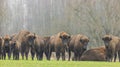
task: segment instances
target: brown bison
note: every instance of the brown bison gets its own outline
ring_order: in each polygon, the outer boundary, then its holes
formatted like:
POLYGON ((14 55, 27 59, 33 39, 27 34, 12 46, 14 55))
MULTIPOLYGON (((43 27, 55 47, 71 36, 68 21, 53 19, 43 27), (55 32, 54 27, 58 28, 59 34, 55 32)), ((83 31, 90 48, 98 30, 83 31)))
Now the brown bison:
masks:
POLYGON ((2 48, 3 52, 2 55, 3 53, 3 59, 6 59, 6 52, 8 55, 8 59, 12 58, 11 57, 11 49, 10 40, 11 40, 9 35, 5 35, 3 39, 4 40, 2 48))
POLYGON ((32 61, 34 58, 35 52, 36 54, 37 60, 42 60, 43 59, 43 55, 45 47, 44 39, 41 37, 37 35, 34 35, 35 39, 34 42, 35 43, 31 45, 31 49, 32 61))
POLYGON ((14 53, 12 54, 14 54, 19 57, 18 52, 21 52, 22 58, 23 60, 24 58, 24 54, 26 56, 26 60, 28 60, 28 55, 30 47, 30 45, 34 43, 34 39, 36 38, 32 37, 34 38, 30 38, 33 36, 30 37, 30 36, 32 33, 26 30, 21 30, 18 34, 17 33, 15 37, 14 35, 12 42, 13 40, 13 47, 15 47, 13 51, 14 53), (16 54, 17 54, 18 55, 16 55, 16 54))
POLYGON ((13 54, 13 60, 19 60, 19 57, 20 47, 21 43, 20 45, 19 40, 18 42, 16 36, 17 38, 17 34, 13 34, 12 36, 11 34, 11 42, 10 40, 11 47, 11 51, 13 54))
POLYGON ((80 60, 85 61, 106 61, 106 49, 103 45, 102 47, 95 48, 85 51, 80 58, 80 60))
POLYGON ((66 46, 67 46, 70 39, 70 35, 68 33, 64 32, 61 32, 55 35, 50 37, 49 44, 49 55, 48 59, 50 60, 51 54, 54 50, 55 51, 57 60, 61 59, 60 58, 61 53, 62 55, 62 60, 65 60, 65 54, 66 46))
POLYGON ((107 57, 106 55, 107 61, 111 61, 112 62, 114 56, 114 62, 116 62, 117 54, 118 52, 119 61, 120 63, 120 38, 112 35, 104 35, 102 39, 104 42, 106 49, 107 57))
POLYGON ((11 41, 11 52, 13 52, 13 60, 19 60, 19 55, 20 49, 21 43, 20 45, 19 41, 11 41))
POLYGON ((88 43, 89 41, 88 37, 84 35, 79 34, 77 35, 71 36, 71 39, 69 43, 69 47, 68 45, 69 48, 68 53, 69 51, 69 56, 68 60, 70 60, 71 56, 71 50, 74 54, 74 58, 72 59, 76 60, 80 60, 80 58, 82 54, 87 48, 88 43))

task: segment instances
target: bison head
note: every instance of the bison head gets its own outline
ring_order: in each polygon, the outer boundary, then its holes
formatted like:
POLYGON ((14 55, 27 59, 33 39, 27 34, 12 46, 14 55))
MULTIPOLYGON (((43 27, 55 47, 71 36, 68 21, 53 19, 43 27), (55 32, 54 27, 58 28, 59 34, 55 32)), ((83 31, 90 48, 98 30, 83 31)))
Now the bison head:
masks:
POLYGON ((5 47, 9 47, 10 45, 10 40, 11 40, 9 35, 5 35, 4 40, 4 45, 5 47))
POLYGON ((27 38, 27 42, 31 47, 34 43, 34 41, 36 37, 35 34, 30 34, 32 33, 29 34, 25 37, 27 38))
POLYGON ((107 48, 108 47, 111 40, 112 40, 112 36, 110 35, 103 35, 105 36, 101 39, 103 40, 106 47, 107 48))
POLYGON ((59 37, 61 38, 63 44, 67 45, 70 40, 70 35, 65 32, 61 32, 59 37))
POLYGON ((87 48, 87 47, 89 40, 87 36, 83 35, 80 37, 80 43, 84 46, 82 47, 85 51, 87 48))

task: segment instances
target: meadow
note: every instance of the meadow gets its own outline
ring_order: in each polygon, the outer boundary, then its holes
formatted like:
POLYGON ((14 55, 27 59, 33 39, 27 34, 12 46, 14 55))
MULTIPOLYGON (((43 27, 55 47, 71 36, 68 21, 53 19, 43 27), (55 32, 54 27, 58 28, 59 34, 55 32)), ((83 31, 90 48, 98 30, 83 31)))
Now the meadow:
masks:
POLYGON ((40 61, 36 60, 32 61, 34 60, 28 59, 30 60, 0 60, 0 67, 120 67, 120 63, 118 62, 105 62, 91 61, 60 61, 62 60, 58 61, 54 60, 49 61, 45 60, 40 61))

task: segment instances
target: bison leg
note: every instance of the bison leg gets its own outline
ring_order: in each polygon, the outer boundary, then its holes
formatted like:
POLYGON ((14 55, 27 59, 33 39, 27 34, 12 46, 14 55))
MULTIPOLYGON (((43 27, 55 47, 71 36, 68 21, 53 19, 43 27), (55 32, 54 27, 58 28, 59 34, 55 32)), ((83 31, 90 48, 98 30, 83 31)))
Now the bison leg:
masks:
POLYGON ((47 60, 51 60, 49 58, 49 53, 46 49, 45 53, 47 60))
POLYGON ((65 51, 63 51, 62 54, 62 59, 64 62, 65 58, 65 51))
POLYGON ((19 52, 16 53, 16 58, 14 59, 19 60, 19 52))
POLYGON ((11 52, 8 52, 8 58, 10 61, 11 56, 11 52))
POLYGON ((13 51, 13 60, 15 60, 15 53, 13 51))
POLYGON ((70 61, 71 55, 71 51, 69 49, 69 56, 68 54, 69 58, 68 56, 68 61, 70 61))
POLYGON ((48 56, 47 59, 50 60, 52 52, 52 48, 49 48, 48 56))
POLYGON ((22 60, 24 60, 24 52, 21 52, 22 60))
POLYGON ((80 57, 82 56, 83 52, 79 52, 81 53, 78 53, 78 61, 80 61, 80 57))
POLYGON ((39 53, 37 51, 36 55, 38 61, 39 59, 39 53))
POLYGON ((114 56, 114 62, 116 62, 117 53, 115 53, 114 56))
POLYGON ((39 60, 42 60, 43 58, 43 51, 41 51, 39 56, 39 60))
POLYGON ((5 61, 6 57, 6 52, 4 50, 3 54, 3 58, 5 61))
POLYGON ((120 61, 120 51, 119 49, 118 53, 119 63, 120 61))
POLYGON ((77 61, 78 59, 78 55, 75 51, 74 53, 74 60, 77 61))
POLYGON ((57 51, 56 54, 57 62, 60 58, 60 52, 57 51))
POLYGON ((27 61, 28 59, 28 52, 25 53, 26 59, 27 61))
POLYGON ((34 60, 35 53, 36 52, 31 50, 32 61, 33 60, 34 60))

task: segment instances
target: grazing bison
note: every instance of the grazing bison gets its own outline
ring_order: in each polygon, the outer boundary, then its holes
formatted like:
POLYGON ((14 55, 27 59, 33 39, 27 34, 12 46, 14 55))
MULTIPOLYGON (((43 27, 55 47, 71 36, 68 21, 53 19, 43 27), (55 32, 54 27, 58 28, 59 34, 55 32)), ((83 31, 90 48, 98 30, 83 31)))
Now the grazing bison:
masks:
POLYGON ((3 41, 2 37, 0 37, 0 59, 2 59, 2 53, 3 53, 2 49, 3 41))
POLYGON ((85 61, 106 61, 106 49, 103 45, 102 47, 95 48, 85 51, 80 58, 80 60, 85 61))
POLYGON ((74 58, 72 59, 76 60, 80 60, 80 58, 82 54, 87 48, 88 43, 89 41, 88 37, 84 35, 79 34, 77 35, 71 36, 71 39, 69 43, 69 47, 68 45, 69 48, 68 53, 69 51, 69 56, 68 60, 70 60, 71 56, 71 50, 74 54, 74 58))
POLYGON ((107 60, 107 61, 111 61, 112 62, 114 56, 114 62, 116 62, 117 53, 118 53, 119 61, 120 63, 120 38, 112 35, 104 35, 102 39, 104 42, 106 48, 107 58, 106 56, 107 60))
POLYGON ((45 47, 44 38, 41 37, 37 35, 34 35, 35 39, 34 42, 35 43, 31 45, 31 49, 32 61, 34 58, 35 52, 36 54, 37 60, 42 60, 43 58, 43 54, 45 47))
POLYGON ((4 41, 2 48, 3 48, 3 59, 6 59, 6 53, 8 53, 8 59, 12 58, 11 57, 11 49, 10 40, 11 40, 9 35, 5 35, 3 39, 4 41))
POLYGON ((65 60, 65 54, 66 46, 68 46, 68 43, 70 39, 70 35, 68 33, 64 32, 61 32, 55 35, 50 37, 49 44, 49 55, 48 59, 50 60, 51 54, 54 50, 55 51, 57 60, 61 59, 60 58, 61 52, 62 54, 62 60, 65 60))

